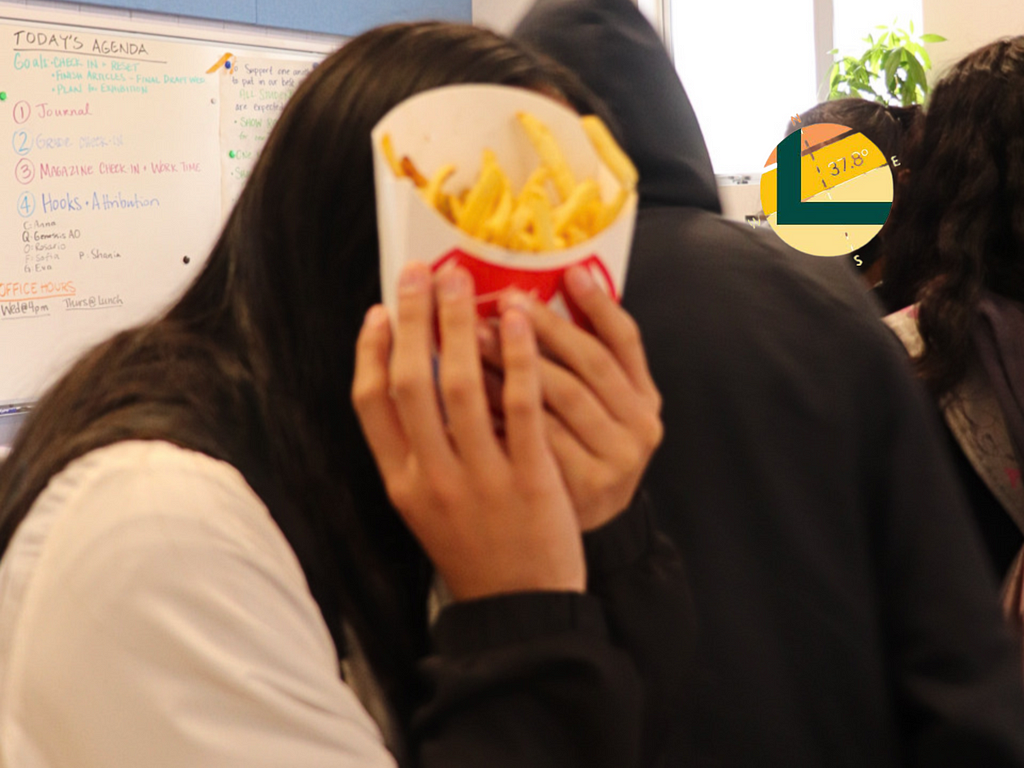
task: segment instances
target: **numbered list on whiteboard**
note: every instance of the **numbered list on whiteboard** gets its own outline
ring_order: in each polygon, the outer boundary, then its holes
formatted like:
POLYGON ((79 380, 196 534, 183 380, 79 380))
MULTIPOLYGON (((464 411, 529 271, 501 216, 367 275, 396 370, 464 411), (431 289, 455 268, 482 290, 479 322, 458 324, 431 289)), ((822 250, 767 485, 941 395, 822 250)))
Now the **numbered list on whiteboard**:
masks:
POLYGON ((218 72, 207 72, 218 54, 208 46, 173 43, 150 38, 113 37, 76 30, 0 25, 0 134, 7 140, 0 144, 0 330, 0 399, 32 398, 85 346, 152 315, 172 301, 195 275, 216 236, 221 220, 218 72), (33 362, 20 368, 11 362, 19 359, 33 362))

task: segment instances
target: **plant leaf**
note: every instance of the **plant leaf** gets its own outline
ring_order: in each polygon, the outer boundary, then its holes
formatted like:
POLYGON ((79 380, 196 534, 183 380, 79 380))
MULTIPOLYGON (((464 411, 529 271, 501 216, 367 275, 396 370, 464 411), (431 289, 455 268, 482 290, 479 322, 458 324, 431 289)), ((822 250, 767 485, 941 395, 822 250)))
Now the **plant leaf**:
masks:
POLYGON ((919 43, 912 41, 908 41, 904 44, 904 48, 912 53, 917 57, 920 57, 921 52, 925 50, 919 43))
MULTIPOLYGON (((894 82, 896 70, 900 63, 901 57, 900 50, 892 50, 886 56, 884 66, 885 75, 888 81, 894 82)), ((889 87, 891 91, 893 87, 890 83, 889 87)))
MULTIPOLYGON (((894 19, 891 25, 876 25, 875 31, 863 39, 867 45, 858 56, 844 55, 833 61, 827 75, 829 98, 859 97, 873 100, 883 104, 905 103, 910 104, 923 101, 929 92, 925 69, 931 69, 932 62, 923 44, 944 41, 940 35, 915 35, 913 22, 908 23, 909 31, 897 27, 898 19, 894 19)), ((833 49, 828 55, 839 56, 838 49, 833 49)))
POLYGON ((922 83, 926 82, 926 74, 924 69, 918 60, 913 57, 908 57, 906 64, 908 75, 908 79, 913 78, 917 83, 922 83))
POLYGON ((904 100, 905 107, 911 103, 919 103, 927 92, 928 85, 925 71, 917 59, 911 58, 907 63, 907 84, 910 89, 909 94, 905 95, 904 100), (918 89, 921 88, 921 97, 918 96, 918 89))

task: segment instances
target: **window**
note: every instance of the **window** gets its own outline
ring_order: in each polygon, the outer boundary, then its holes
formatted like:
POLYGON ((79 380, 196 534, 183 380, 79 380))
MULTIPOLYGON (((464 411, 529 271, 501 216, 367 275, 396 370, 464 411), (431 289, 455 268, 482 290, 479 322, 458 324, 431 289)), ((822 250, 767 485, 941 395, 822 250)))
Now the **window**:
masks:
POLYGON ((772 148, 780 141, 791 116, 821 101, 826 94, 820 88, 832 59, 825 53, 835 46, 845 53, 859 52, 865 45, 861 40, 879 24, 890 24, 898 16, 902 26, 912 19, 917 30, 921 29, 921 0, 778 0, 756 3, 751 0, 720 0, 698 3, 687 0, 640 0, 640 6, 661 26, 701 126, 717 176, 758 176, 772 148))
POLYGON ((730 0, 696 3, 674 1, 670 19, 674 61, 698 117, 716 174, 757 174, 777 142, 781 140, 788 117, 816 103, 813 12, 812 0, 776 0, 758 3, 730 0))

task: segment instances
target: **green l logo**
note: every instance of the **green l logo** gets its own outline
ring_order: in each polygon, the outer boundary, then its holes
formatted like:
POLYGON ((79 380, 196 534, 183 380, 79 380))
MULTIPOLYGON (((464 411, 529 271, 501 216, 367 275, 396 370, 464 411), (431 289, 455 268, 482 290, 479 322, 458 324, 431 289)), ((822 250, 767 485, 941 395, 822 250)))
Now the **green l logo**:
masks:
POLYGON ((777 223, 781 225, 881 225, 885 223, 891 208, 891 202, 802 202, 801 197, 801 166, 800 147, 801 131, 794 131, 777 146, 777 223))

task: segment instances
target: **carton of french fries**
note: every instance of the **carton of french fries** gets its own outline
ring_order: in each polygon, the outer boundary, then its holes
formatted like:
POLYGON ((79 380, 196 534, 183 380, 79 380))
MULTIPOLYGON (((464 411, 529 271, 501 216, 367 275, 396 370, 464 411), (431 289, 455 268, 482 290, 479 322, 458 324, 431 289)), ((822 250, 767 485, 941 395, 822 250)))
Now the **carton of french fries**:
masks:
POLYGON ((589 268, 595 279, 616 301, 621 296, 633 233, 637 203, 636 170, 597 117, 581 117, 570 108, 546 96, 525 89, 490 85, 457 85, 423 92, 394 107, 374 128, 372 136, 384 304, 395 310, 398 276, 405 262, 420 261, 437 270, 450 263, 464 266, 474 279, 480 316, 495 315, 498 295, 512 286, 532 295, 565 315, 581 320, 562 288, 564 270, 579 263, 589 268))

